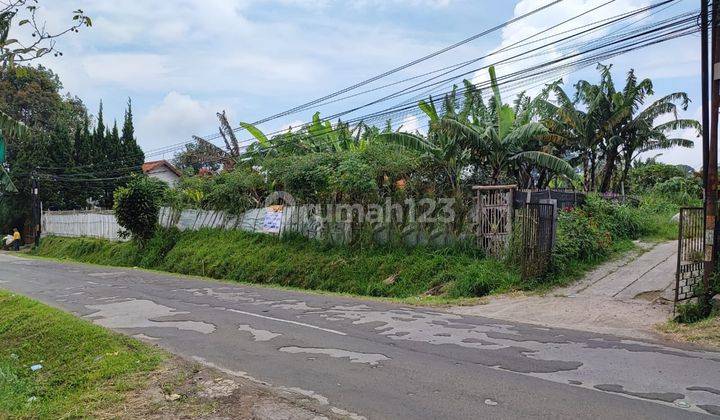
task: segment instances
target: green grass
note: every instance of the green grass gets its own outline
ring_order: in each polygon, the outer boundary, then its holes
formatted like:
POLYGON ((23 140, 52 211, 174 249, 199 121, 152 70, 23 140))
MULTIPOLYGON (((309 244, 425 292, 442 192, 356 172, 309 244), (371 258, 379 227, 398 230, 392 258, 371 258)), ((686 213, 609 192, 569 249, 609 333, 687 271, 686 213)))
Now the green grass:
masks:
POLYGON ((675 339, 681 340, 716 348, 720 348, 720 318, 717 313, 712 316, 693 323, 681 323, 674 320, 670 321, 657 327, 659 331, 666 334, 675 339))
POLYGON ((82 262, 120 266, 138 267, 227 280, 378 297, 405 298, 420 295, 432 289, 439 290, 454 298, 479 296, 518 289, 523 286, 517 271, 501 261, 481 258, 471 252, 455 249, 448 249, 373 247, 355 248, 332 246, 300 238, 281 238, 232 230, 205 229, 195 232, 161 231, 141 250, 135 243, 115 243, 101 239, 47 237, 36 254, 41 256, 55 258, 66 258, 82 262))
POLYGON ((0 418, 74 418, 91 416, 98 411, 122 402, 127 392, 142 387, 146 373, 158 368, 165 358, 164 353, 130 338, 116 334, 66 313, 49 307, 27 298, 0 291, 0 418), (30 367, 40 363, 43 368, 33 373, 30 367))
POLYGON ((442 302, 520 290, 546 291, 556 286, 566 285, 605 261, 634 248, 633 239, 667 240, 676 237, 677 226, 669 222, 678 206, 663 200, 650 197, 639 207, 620 206, 590 195, 584 208, 561 212, 551 271, 537 280, 521 281, 517 263, 486 258, 470 248, 442 248, 390 246, 335 246, 297 236, 283 238, 234 230, 208 229, 197 231, 160 230, 142 247, 135 242, 117 243, 99 239, 50 237, 44 240, 36 255, 106 265, 136 267, 234 281, 365 296, 442 302), (424 299, 427 294, 438 295, 431 299, 424 299))

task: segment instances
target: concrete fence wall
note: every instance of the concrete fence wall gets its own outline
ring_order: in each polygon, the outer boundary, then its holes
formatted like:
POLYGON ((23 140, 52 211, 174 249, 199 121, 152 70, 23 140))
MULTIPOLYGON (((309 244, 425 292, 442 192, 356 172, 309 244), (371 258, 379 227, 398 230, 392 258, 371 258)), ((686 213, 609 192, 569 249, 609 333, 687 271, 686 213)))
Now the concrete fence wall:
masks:
MULTIPOLYGON (((283 232, 296 232, 306 237, 314 239, 325 237, 336 243, 349 243, 353 236, 350 223, 325 223, 320 216, 308 215, 308 206, 284 207, 281 212, 271 207, 252 209, 239 216, 235 216, 221 211, 200 210, 192 209, 177 211, 170 208, 161 208, 158 218, 158 224, 166 228, 175 227, 181 230, 198 230, 204 228, 237 229, 249 232, 276 234, 283 232)), ((118 235, 121 229, 112 211, 89 210, 91 211, 47 211, 43 213, 42 222, 43 234, 64 237, 93 237, 118 241, 125 240, 118 235)), ((445 245, 456 240, 443 231, 426 231, 409 228, 402 232, 403 241, 411 246, 422 244, 445 245)), ((380 243, 387 242, 391 235, 389 227, 379 227, 373 234, 374 240, 380 243)))
POLYGON ((103 238, 113 240, 121 240, 118 232, 122 229, 118 224, 113 211, 47 211, 43 213, 42 222, 42 230, 44 234, 68 237, 90 237, 103 238))
MULTIPOLYGON (((116 241, 123 240, 118 233, 123 230, 112 211, 94 210, 87 211, 49 211, 43 212, 42 221, 42 230, 44 235, 49 235, 65 237, 89 237, 102 238, 116 241)), ((273 210, 263 208, 250 210, 240 216, 235 216, 219 211, 210 211, 189 209, 181 212, 165 207, 160 210, 158 218, 159 224, 164 227, 176 227, 181 230, 197 230, 205 228, 239 229, 251 232, 279 233, 265 226, 266 213, 273 210)), ((297 219, 295 210, 287 207, 278 217, 279 229, 284 230, 291 225, 291 220, 297 219)))

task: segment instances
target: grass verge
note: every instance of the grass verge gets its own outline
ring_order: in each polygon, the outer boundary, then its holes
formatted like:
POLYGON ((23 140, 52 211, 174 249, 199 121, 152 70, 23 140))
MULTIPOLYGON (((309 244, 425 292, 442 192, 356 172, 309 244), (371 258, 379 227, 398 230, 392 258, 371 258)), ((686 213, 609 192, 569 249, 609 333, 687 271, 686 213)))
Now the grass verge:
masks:
POLYGON ((144 387, 147 375, 158 368, 166 358, 163 352, 134 340, 108 331, 71 315, 17 295, 0 291, 0 418, 68 418, 85 417, 121 403, 129 392, 144 387), (34 372, 31 366, 43 366, 34 372))
POLYGON ((450 298, 474 297, 518 289, 524 287, 516 270, 500 261, 478 257, 470 252, 458 249, 446 249, 373 247, 355 248, 332 246, 302 238, 279 238, 266 235, 214 229, 204 229, 196 232, 181 232, 174 230, 161 230, 143 248, 132 242, 120 243, 97 239, 47 237, 35 253, 40 256, 115 266, 137 267, 211 278, 377 297, 406 298, 426 294, 441 294, 450 298))
POLYGON ((693 323, 680 323, 673 320, 659 326, 658 330, 663 333, 676 340, 685 341, 711 347, 720 348, 720 317, 716 315, 709 318, 693 323))
POLYGON ((678 207, 664 199, 648 198, 638 207, 613 203, 591 194, 583 206, 558 212, 557 231, 549 272, 534 280, 522 281, 519 271, 520 239, 516 234, 510 244, 511 251, 507 261, 485 258, 473 247, 432 248, 385 245, 365 245, 339 246, 294 235, 281 238, 237 230, 205 229, 194 231, 180 231, 176 229, 160 229, 142 245, 137 242, 115 243, 105 240, 86 238, 47 238, 35 253, 40 256, 106 265, 134 267, 226 280, 374 297, 402 299, 431 297, 452 300, 481 297, 493 294, 525 290, 544 292, 554 287, 567 285, 594 267, 634 247, 632 240, 640 238, 665 239, 676 234, 677 226, 669 221, 678 207))
POLYGON ((155 418, 255 418, 257 412, 283 412, 294 418, 338 418, 331 408, 306 395, 277 391, 268 384, 228 375, 213 368, 188 361, 136 340, 112 332, 66 313, 21 296, 0 290, 0 419, 13 418, 25 419, 106 418, 140 419, 155 418), (32 370, 35 365, 43 367, 32 370))

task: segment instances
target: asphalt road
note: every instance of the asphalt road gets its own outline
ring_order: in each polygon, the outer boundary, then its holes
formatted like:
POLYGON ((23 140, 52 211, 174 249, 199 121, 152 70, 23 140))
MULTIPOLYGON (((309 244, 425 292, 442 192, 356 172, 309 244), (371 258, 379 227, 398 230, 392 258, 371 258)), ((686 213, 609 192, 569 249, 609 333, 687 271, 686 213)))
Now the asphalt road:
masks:
POLYGON ((152 341, 170 351, 236 375, 253 378, 312 397, 352 417, 352 413, 372 419, 419 419, 614 418, 649 419, 710 417, 708 413, 720 414, 720 354, 658 343, 623 339, 609 335, 540 327, 479 317, 455 315, 436 310, 347 298, 256 287, 126 269, 59 263, 0 254, 0 288, 24 294, 122 333, 152 341))

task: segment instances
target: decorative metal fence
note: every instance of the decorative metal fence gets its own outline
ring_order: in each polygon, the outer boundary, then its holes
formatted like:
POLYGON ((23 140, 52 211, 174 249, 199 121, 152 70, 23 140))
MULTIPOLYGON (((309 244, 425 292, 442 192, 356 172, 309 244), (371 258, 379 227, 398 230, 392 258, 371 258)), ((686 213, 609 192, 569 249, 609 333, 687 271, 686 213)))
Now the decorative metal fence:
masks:
POLYGON ((704 232, 704 208, 684 208, 680 209, 677 265, 675 291, 675 303, 691 299, 700 296, 700 290, 703 283, 705 239, 704 232))
POLYGON ((516 211, 516 224, 519 253, 518 257, 524 279, 532 279, 544 275, 548 270, 551 263, 555 232, 555 206, 551 204, 529 203, 516 211))

